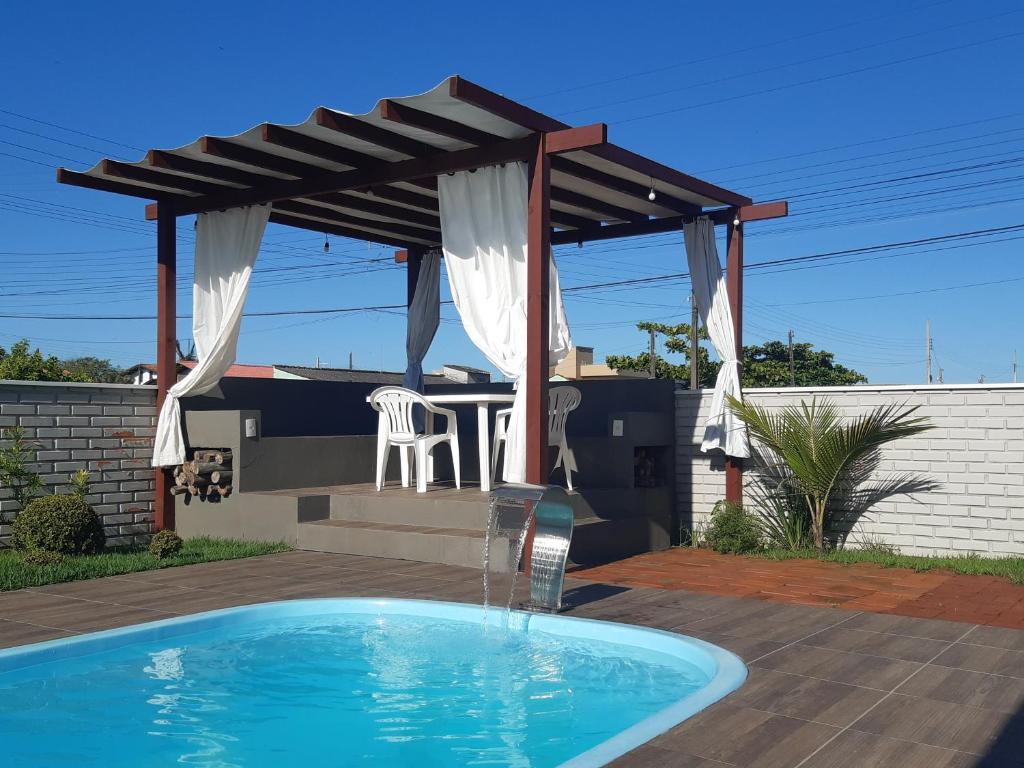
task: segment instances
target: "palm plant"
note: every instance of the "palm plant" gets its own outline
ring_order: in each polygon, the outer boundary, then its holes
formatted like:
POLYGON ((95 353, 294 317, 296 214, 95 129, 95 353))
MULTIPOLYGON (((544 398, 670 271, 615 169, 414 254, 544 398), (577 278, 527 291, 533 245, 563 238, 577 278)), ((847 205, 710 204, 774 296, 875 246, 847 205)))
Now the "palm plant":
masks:
POLYGON ((837 406, 830 401, 801 401, 800 405, 771 410, 729 397, 729 407, 744 421, 754 438, 786 468, 791 488, 805 498, 810 512, 811 531, 815 547, 820 551, 826 546, 824 537, 831 496, 844 485, 844 478, 875 456, 882 445, 898 439, 922 433, 931 427, 927 417, 913 416, 918 408, 895 403, 881 406, 868 413, 844 422, 837 406))

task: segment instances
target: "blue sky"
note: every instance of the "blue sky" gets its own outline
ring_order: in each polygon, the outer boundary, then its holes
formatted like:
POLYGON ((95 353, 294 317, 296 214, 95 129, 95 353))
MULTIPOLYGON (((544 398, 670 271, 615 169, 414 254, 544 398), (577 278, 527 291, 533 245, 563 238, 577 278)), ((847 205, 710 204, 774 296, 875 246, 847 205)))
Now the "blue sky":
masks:
MULTIPOLYGON (((851 5, 802 2, 708 4, 517 3, 508 7, 477 3, 179 3, 170 10, 127 2, 11 5, 0 30, 0 65, 6 73, 0 101, 0 314, 154 314, 154 237, 139 200, 56 185, 53 167, 87 168, 102 156, 138 159, 142 148, 180 146, 202 133, 233 134, 262 121, 299 122, 317 105, 362 113, 379 98, 422 92, 455 73, 572 123, 607 122, 614 142, 761 200, 790 198, 792 218, 747 227, 747 264, 1024 224, 1024 9, 1016 2, 918 1, 851 5)), ((937 362, 947 382, 1008 381, 1014 349, 1024 356, 1022 230, 751 271, 746 279, 746 343, 787 335, 829 350, 876 382, 919 383, 924 375, 924 322, 931 320, 937 362)), ((392 250, 331 237, 330 268, 323 268, 322 236, 270 226, 246 309, 257 311, 396 304, 405 300, 405 272, 383 260, 392 250), (259 275, 260 266, 291 269, 259 275)), ((327 317, 247 318, 239 347, 239 362, 346 365, 350 351, 357 367, 404 369, 404 315, 371 312, 327 317)), ((639 351, 647 345, 632 324, 645 318, 677 323, 688 318, 688 284, 679 280, 639 288, 579 291, 566 296, 575 342, 595 347, 597 356, 639 351)), ((97 355, 124 364, 153 359, 154 322, 0 320, 0 347, 24 336, 58 356, 97 355)), ((556 249, 564 287, 685 271, 680 236, 665 236, 556 249)), ((449 308, 425 367, 455 361, 486 366, 449 308)), ((181 222, 180 261, 190 261, 191 221, 181 222)), ((182 281, 178 307, 190 309, 190 284, 182 281)), ((190 337, 190 323, 181 321, 178 336, 190 337)))

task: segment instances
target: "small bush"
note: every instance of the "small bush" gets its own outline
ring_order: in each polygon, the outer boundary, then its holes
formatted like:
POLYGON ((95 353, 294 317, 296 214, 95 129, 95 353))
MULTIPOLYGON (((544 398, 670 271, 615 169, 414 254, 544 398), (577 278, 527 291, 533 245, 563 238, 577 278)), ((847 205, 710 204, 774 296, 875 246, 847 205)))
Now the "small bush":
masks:
POLYGON ((184 543, 182 539, 172 530, 166 529, 160 531, 153 536, 149 545, 149 552, 157 558, 162 559, 178 554, 182 550, 184 543))
POLYGON ((31 566, 41 566, 54 565, 65 561, 65 555, 55 552, 40 550, 26 550, 21 553, 21 558, 24 563, 31 566))
POLYGON ((729 554, 742 554, 760 550, 763 546, 761 529, 755 517, 750 514, 739 504, 727 502, 723 500, 716 503, 712 513, 711 521, 704 536, 708 545, 717 552, 729 554))
POLYGON ((93 554, 101 551, 105 543, 105 535, 99 517, 81 497, 73 496, 50 496, 33 499, 16 517, 12 526, 11 544, 17 549, 29 551, 42 551, 64 555, 93 554))

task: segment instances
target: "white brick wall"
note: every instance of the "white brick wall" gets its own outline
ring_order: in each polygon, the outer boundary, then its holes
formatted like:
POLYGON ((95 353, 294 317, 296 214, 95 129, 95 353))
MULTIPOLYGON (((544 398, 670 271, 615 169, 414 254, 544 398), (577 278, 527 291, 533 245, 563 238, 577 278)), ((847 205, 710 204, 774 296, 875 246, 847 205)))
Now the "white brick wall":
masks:
MULTIPOLYGON (((936 385, 915 387, 871 386, 747 390, 744 397, 767 407, 791 405, 815 396, 831 398, 847 417, 893 401, 921 406, 919 413, 930 417, 935 428, 919 436, 894 443, 883 450, 880 472, 912 471, 938 484, 931 492, 889 498, 867 513, 854 529, 850 542, 866 537, 896 544, 905 554, 929 554, 977 552, 989 556, 1024 555, 1024 385, 936 385)), ((677 501, 680 521, 704 524, 715 502, 724 497, 724 470, 720 458, 701 453, 699 448, 712 391, 677 391, 677 501)))
MULTIPOLYGON (((102 518, 110 545, 142 543, 151 532, 153 516, 154 478, 150 464, 156 417, 155 388, 115 385, 0 381, 0 430, 21 425, 27 439, 39 449, 34 469, 42 475, 46 493, 65 492, 69 476, 79 469, 90 469, 92 480, 88 501, 102 518)), ((0 488, 0 545, 6 543, 17 507, 8 488, 0 488)))

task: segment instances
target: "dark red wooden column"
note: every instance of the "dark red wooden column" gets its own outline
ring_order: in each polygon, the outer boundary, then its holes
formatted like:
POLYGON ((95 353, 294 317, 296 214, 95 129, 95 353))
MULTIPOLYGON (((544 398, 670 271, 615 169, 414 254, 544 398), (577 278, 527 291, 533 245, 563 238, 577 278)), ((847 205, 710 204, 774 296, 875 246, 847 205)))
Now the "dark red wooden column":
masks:
POLYGON ((550 231, 550 160, 545 148, 545 136, 541 134, 535 155, 530 164, 528 208, 527 327, 528 350, 526 376, 527 388, 526 479, 528 483, 543 484, 549 476, 547 443, 548 419, 549 328, 550 231))
MULTIPOLYGON (((163 204, 158 207, 157 220, 157 413, 163 405, 168 390, 176 381, 176 215, 169 205, 163 204)), ((170 469, 155 468, 155 529, 161 530, 174 528, 174 498, 170 492, 171 484, 170 469)))
MULTIPOLYGON (((732 316, 736 347, 736 355, 742 371, 743 351, 742 314, 743 304, 743 224, 728 223, 727 228, 727 293, 732 316)), ((735 457, 726 457, 726 501, 742 503, 743 475, 743 460, 735 457)))
MULTIPOLYGON (((543 484, 548 480, 548 387, 549 365, 550 233, 550 161, 545 144, 545 134, 540 134, 535 154, 529 165, 527 275, 527 341, 528 345, 526 379, 526 483, 543 484)), ((534 519, 530 525, 523 551, 524 570, 529 574, 536 524, 534 519)))

